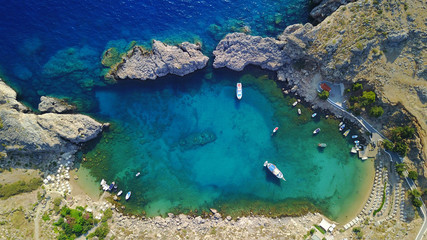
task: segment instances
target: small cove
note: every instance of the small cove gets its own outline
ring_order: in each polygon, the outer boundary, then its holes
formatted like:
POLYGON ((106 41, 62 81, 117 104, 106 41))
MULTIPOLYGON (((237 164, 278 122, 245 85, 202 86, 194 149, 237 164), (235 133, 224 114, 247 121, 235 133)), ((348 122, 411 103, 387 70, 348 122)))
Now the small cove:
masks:
POLYGON ((218 70, 211 72, 203 71, 183 78, 170 77, 153 82, 124 82, 112 87, 96 90, 96 96, 99 102, 99 111, 95 114, 104 119, 113 121, 113 127, 85 157, 89 160, 82 165, 89 168, 98 179, 105 178, 110 182, 114 180, 125 191, 132 191, 132 197, 128 202, 120 201, 127 207, 126 211, 151 216, 173 212, 207 211, 212 207, 232 216, 245 215, 251 211, 257 214, 274 215, 298 215, 308 211, 320 211, 330 218, 339 220, 352 213, 358 206, 360 191, 365 191, 369 188, 364 177, 373 168, 369 162, 362 162, 348 152, 351 146, 338 130, 338 121, 330 119, 311 118, 312 111, 299 105, 293 109, 291 104, 294 100, 284 97, 274 81, 266 72, 255 70, 244 73, 218 70), (283 172, 287 181, 280 181, 262 167, 265 160, 275 163, 283 172), (190 141, 204 133, 214 135, 215 140, 202 145, 198 140, 190 141), (244 87, 243 99, 239 102, 235 97, 235 83, 241 81, 244 87), (329 146, 323 150, 317 148, 318 142, 326 142, 329 146), (274 137, 270 136, 271 130, 278 125, 280 130, 274 137), (322 130, 320 134, 313 136, 312 131, 319 126, 322 130), (301 107, 303 114, 298 116, 296 109, 301 107), (135 172, 141 172, 141 176, 136 179, 135 172))

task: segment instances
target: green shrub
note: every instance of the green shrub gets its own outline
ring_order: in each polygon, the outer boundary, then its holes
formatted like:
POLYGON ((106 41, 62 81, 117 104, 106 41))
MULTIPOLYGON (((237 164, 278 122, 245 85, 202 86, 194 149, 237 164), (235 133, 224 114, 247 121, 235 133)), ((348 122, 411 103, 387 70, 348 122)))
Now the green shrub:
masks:
POLYGON ((6 199, 10 197, 21 193, 34 191, 35 190, 39 188, 42 184, 42 180, 39 178, 34 178, 29 181, 30 182, 20 181, 22 180, 13 183, 2 185, 0 185, 0 198, 2 199, 6 199))
POLYGON ((90 239, 96 236, 97 237, 101 240, 105 238, 109 232, 109 227, 107 223, 108 222, 103 222, 94 232, 88 235, 88 239, 90 239))
POLYGON ((364 47, 362 43, 361 42, 357 42, 356 44, 356 48, 360 50, 362 50, 364 47))
POLYGON ((418 173, 415 171, 409 171, 408 176, 410 178, 413 180, 417 180, 418 178, 418 173))
POLYGON ((50 219, 49 215, 46 213, 42 216, 42 220, 45 221, 49 221, 50 219))
POLYGON ((323 100, 326 100, 329 96, 329 92, 327 91, 323 91, 319 93, 318 94, 319 98, 323 100))
POLYGON ((323 234, 327 233, 326 232, 324 229, 317 225, 314 225, 314 226, 317 230, 323 234))
POLYGON ((0 116, 0 129, 4 128, 3 127, 3 122, 0 116))
POLYGON ((112 210, 109 208, 105 210, 104 213, 103 217, 102 217, 101 221, 104 222, 111 218, 112 216, 112 210))
POLYGON ((65 206, 60 211, 61 216, 59 220, 52 225, 60 227, 60 236, 65 238, 63 239, 73 239, 87 232, 94 227, 95 222, 93 218, 93 214, 88 212, 84 212, 84 208, 80 207, 75 209, 71 209, 65 206))
POLYGON ((312 235, 315 233, 315 229, 311 229, 310 232, 311 236, 312 235))
POLYGON ((378 118, 379 117, 383 115, 384 111, 382 107, 380 106, 373 106, 370 110, 370 115, 378 118))
POLYGON ((360 83, 354 83, 352 87, 352 90, 355 91, 362 90, 363 89, 363 85, 360 83))

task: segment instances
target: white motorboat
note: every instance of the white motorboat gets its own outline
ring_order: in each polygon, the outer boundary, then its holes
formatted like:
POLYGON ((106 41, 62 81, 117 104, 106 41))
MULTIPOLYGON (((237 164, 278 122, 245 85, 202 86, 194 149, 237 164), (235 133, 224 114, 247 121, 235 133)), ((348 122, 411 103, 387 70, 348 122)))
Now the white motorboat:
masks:
POLYGON ((292 105, 294 108, 298 103, 298 101, 295 101, 292 105))
POLYGON ((319 133, 321 129, 319 128, 318 128, 313 131, 313 135, 315 135, 319 133))
POLYGON ((298 115, 301 115, 301 111, 298 107, 297 113, 298 111, 298 115))
POLYGON ((358 138, 358 135, 353 135, 351 136, 353 139, 358 138))
POLYGON ((265 161, 264 166, 265 167, 267 167, 270 172, 274 174, 277 178, 282 179, 285 181, 287 180, 283 177, 283 176, 282 172, 273 164, 268 162, 269 161, 265 161))
POLYGON ((131 195, 131 191, 130 191, 126 194, 125 199, 128 200, 129 199, 131 195))
POLYGON ((238 100, 239 98, 239 101, 242 97, 242 83, 237 83, 236 88, 236 96, 238 100))
POLYGON ((317 114, 318 113, 314 113, 310 116, 312 116, 313 119, 317 114))
POLYGON ((123 192, 121 189, 117 194, 117 196, 120 196, 123 192))
POLYGON ((136 173, 135 177, 136 176, 137 178, 140 174, 140 173, 141 172, 136 173))

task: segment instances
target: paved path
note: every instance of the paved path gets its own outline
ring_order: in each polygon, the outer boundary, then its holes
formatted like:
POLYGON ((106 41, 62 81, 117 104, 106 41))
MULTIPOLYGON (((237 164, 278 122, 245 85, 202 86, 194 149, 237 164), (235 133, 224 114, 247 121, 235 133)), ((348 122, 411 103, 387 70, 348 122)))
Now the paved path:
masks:
MULTIPOLYGON (((384 136, 370 124, 366 120, 359 116, 358 117, 349 112, 344 109, 343 105, 344 101, 342 97, 342 92, 341 88, 336 87, 336 84, 331 84, 333 83, 325 82, 332 87, 331 88, 330 96, 333 96, 333 99, 326 99, 330 104, 344 112, 351 117, 358 121, 368 132, 372 133, 376 133, 383 138, 378 140, 384 139, 389 140, 384 136), (336 96, 341 95, 341 98, 336 96), (342 102, 335 102, 340 101, 342 102)), ((420 208, 422 213, 423 223, 421 228, 415 240, 422 240, 424 235, 427 230, 427 209, 424 203, 420 197, 419 199, 424 204, 420 208)), ((395 152, 389 152, 385 152, 390 156, 390 160, 398 163, 402 163, 403 159, 395 152)), ((407 183, 411 190, 416 189, 416 186, 412 179, 405 177, 407 183)), ((408 176, 408 172, 406 170, 404 175, 408 176)))

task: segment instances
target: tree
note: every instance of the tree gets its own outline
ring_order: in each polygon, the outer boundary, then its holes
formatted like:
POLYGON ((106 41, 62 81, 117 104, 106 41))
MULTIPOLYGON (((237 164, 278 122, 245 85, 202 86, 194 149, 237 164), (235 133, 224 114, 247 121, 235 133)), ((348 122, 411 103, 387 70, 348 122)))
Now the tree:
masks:
POLYGON ((417 198, 421 196, 420 190, 419 192, 417 189, 413 189, 415 190, 409 191, 409 193, 412 197, 417 198))
POLYGON ((329 97, 329 92, 328 91, 324 91, 324 90, 320 93, 318 93, 318 95, 320 99, 325 100, 329 97))
POLYGON ((370 91, 364 91, 362 94, 361 99, 360 97, 362 106, 367 106, 373 104, 375 101, 376 96, 374 92, 370 91))
POLYGON ((402 176, 403 173, 406 169, 406 165, 403 163, 399 164, 396 164, 396 170, 399 175, 402 176))
POLYGON ((422 205, 422 201, 417 198, 414 198, 412 202, 415 207, 421 207, 422 205))
POLYGON ((392 150, 394 146, 393 143, 387 140, 384 140, 383 143, 383 147, 387 150, 392 150))
POLYGON ((417 180, 418 178, 418 173, 415 171, 409 171, 408 176, 410 178, 413 180, 417 180))
POLYGON ((369 112, 371 116, 377 117, 377 118, 383 115, 384 111, 382 107, 380 106, 373 106, 370 110, 370 112, 369 112))
POLYGON ((315 232, 315 230, 313 229, 312 230, 311 228, 310 233, 312 236, 315 232))
POLYGON ((73 227, 73 232, 77 234, 75 235, 81 235, 83 228, 80 224, 75 224, 73 227))
POLYGON ((404 142, 396 142, 394 146, 393 151, 397 152, 399 155, 404 156, 406 155, 408 148, 407 144, 404 142))

